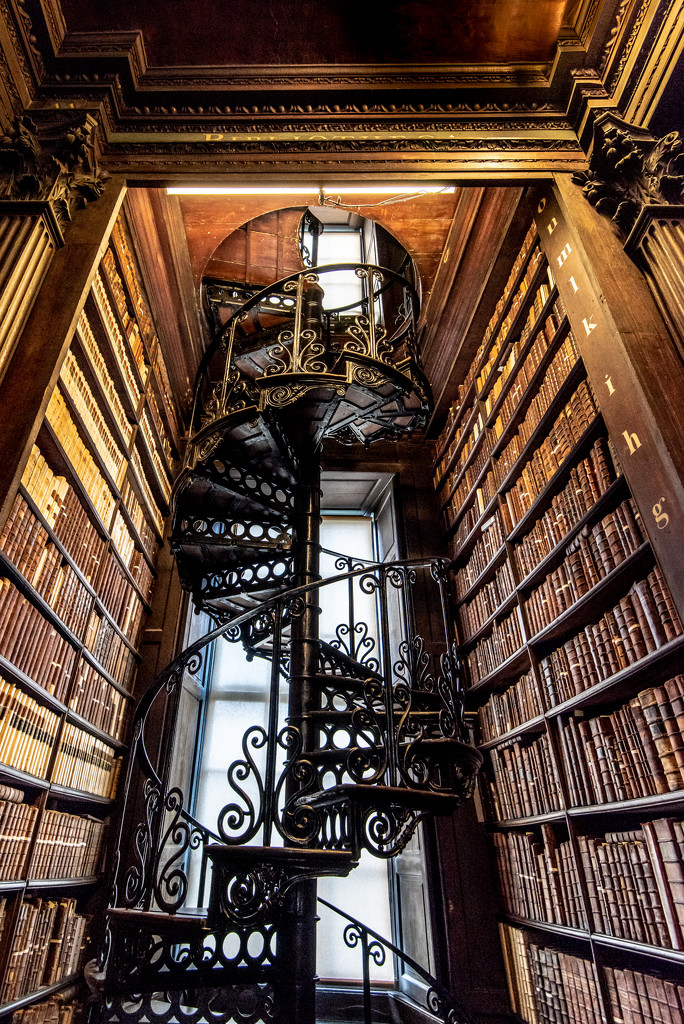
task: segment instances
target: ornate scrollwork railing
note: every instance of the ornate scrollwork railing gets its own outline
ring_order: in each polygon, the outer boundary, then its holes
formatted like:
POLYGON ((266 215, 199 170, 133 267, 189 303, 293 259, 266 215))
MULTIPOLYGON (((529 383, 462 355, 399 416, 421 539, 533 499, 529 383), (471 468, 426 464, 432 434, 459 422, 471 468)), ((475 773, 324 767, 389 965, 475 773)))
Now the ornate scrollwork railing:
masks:
POLYGON ((220 625, 185 650, 157 679, 140 703, 135 718, 123 817, 132 839, 125 847, 122 823, 112 905, 123 908, 160 909, 172 914, 184 907, 189 892, 188 861, 193 850, 202 850, 202 882, 209 844, 237 847, 250 842, 358 852, 363 845, 379 856, 391 856, 405 845, 422 814, 426 795, 435 807, 441 798, 463 799, 471 794, 479 755, 462 742, 462 692, 449 612, 445 560, 435 559, 371 564, 344 560, 336 564, 350 568, 328 579, 290 590, 220 625), (242 645, 248 658, 257 655, 270 661, 267 725, 253 724, 243 735, 237 758, 232 750, 226 760, 226 800, 213 825, 199 822, 160 766, 169 764, 184 674, 199 671, 211 644, 220 640, 242 645), (315 639, 315 664, 307 679, 290 677, 289 653, 294 623, 305 612, 309 595, 326 609, 326 594, 332 594, 336 622, 329 628, 330 610, 323 614, 322 638, 315 639), (300 717, 282 724, 279 713, 282 686, 308 684, 317 696, 300 717), (426 588, 431 587, 434 600, 425 604, 426 588), (368 606, 376 613, 368 620, 368 606))
POLYGON ((426 985, 425 1005, 427 1009, 445 1024, 473 1024, 472 1018, 457 1002, 447 988, 443 985, 415 960, 389 940, 363 924, 358 920, 327 901, 319 897, 318 902, 348 922, 344 928, 343 941, 348 948, 360 950, 362 959, 363 1024, 373 1024, 372 1003, 371 969, 373 965, 384 966, 388 952, 402 962, 405 967, 409 967, 426 985))
MULTIPOLYGON (((337 264, 303 270, 250 295, 231 316, 203 358, 197 375, 192 425, 194 432, 229 413, 253 404, 263 407, 265 382, 269 382, 269 405, 278 406, 278 385, 289 396, 294 385, 283 380, 299 380, 316 374, 333 380, 345 372, 346 359, 368 364, 357 368, 357 373, 370 373, 375 365, 391 369, 409 360, 420 370, 416 326, 420 303, 414 288, 405 278, 388 269, 369 264, 337 264), (361 283, 360 294, 352 303, 334 305, 326 296, 342 275, 352 275, 361 283)), ((208 296, 221 295, 219 285, 213 284, 208 296)))

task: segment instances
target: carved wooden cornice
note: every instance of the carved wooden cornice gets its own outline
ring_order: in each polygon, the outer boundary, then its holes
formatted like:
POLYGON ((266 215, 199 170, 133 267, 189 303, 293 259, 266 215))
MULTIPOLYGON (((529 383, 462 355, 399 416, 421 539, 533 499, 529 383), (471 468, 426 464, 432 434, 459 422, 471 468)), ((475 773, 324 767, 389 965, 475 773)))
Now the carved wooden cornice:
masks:
POLYGON ((62 243, 64 229, 72 219, 74 212, 100 197, 104 186, 104 177, 99 171, 95 154, 94 137, 97 122, 90 114, 81 112, 37 112, 33 118, 25 115, 16 118, 11 126, 0 137, 0 209, 30 212, 37 211, 45 212, 57 244, 62 243))
POLYGON ((586 199, 601 213, 611 218, 626 238, 642 210, 650 204, 680 204, 684 202, 684 146, 678 132, 674 132, 656 141, 648 131, 631 125, 613 113, 605 113, 595 121, 593 146, 588 171, 577 172, 572 180, 581 187, 586 199))

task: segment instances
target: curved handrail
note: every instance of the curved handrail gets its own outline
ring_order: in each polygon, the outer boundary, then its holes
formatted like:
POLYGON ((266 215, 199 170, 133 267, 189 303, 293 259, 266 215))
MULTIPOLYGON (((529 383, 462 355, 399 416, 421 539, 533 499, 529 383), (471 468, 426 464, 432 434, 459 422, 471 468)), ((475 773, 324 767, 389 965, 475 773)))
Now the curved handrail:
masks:
POLYGON ((263 845, 270 846, 273 829, 289 846, 318 841, 333 849, 350 842, 355 852, 368 843, 377 856, 390 857, 407 841, 421 814, 416 806, 408 820, 395 802, 363 812, 365 833, 349 837, 340 817, 321 809, 330 797, 344 801, 350 784, 412 794, 421 791, 438 801, 466 795, 478 765, 470 765, 462 740, 463 697, 447 606, 447 558, 437 557, 371 563, 342 559, 348 570, 291 588, 213 628, 178 655, 146 691, 136 710, 126 788, 126 807, 138 808, 131 849, 134 860, 119 866, 125 903, 134 906, 152 898, 170 913, 182 905, 188 886, 187 874, 178 863, 186 851, 215 840, 236 847, 263 833, 263 845), (215 830, 199 822, 184 805, 183 793, 158 772, 147 747, 151 707, 163 691, 172 703, 164 713, 165 733, 152 732, 156 742, 170 746, 177 721, 179 696, 185 671, 198 672, 204 650, 220 637, 245 644, 248 652, 265 654, 271 662, 269 726, 251 725, 241 739, 242 754, 227 768, 230 800, 221 810, 215 830), (283 659, 288 660, 287 635, 291 624, 306 611, 309 594, 317 607, 321 589, 347 582, 350 615, 336 626, 334 638, 320 644, 320 671, 331 676, 358 679, 359 695, 348 711, 349 747, 327 743, 327 753, 337 755, 318 770, 314 755, 305 744, 305 732, 297 719, 280 728, 277 721, 283 659), (413 593, 421 571, 430 573, 440 595, 444 650, 431 661, 419 632, 411 628, 413 593), (378 597, 379 612, 377 641, 369 634, 368 623, 354 619, 353 582, 363 594, 378 597), (389 639, 388 590, 402 590, 408 640, 389 639), (431 700, 431 725, 426 733, 419 715, 413 715, 422 700, 431 700), (267 766, 259 766, 252 753, 263 748, 267 766), (285 753, 283 770, 275 768, 279 750, 285 753), (256 789, 256 803, 245 788, 246 779, 256 789), (330 771, 337 782, 324 781, 330 771))
POLYGON ((368 967, 368 961, 374 958, 373 946, 367 942, 367 936, 371 936, 375 943, 389 950, 421 978, 429 987, 426 999, 430 1011, 440 1016, 445 1024, 474 1024, 473 1020, 457 1002, 449 990, 408 954, 403 951, 392 942, 344 911, 323 898, 317 897, 318 902, 349 922, 357 930, 355 934, 349 931, 349 925, 345 930, 345 942, 351 949, 361 941, 364 958, 363 968, 365 1024, 371 1024, 370 1009, 370 983, 368 967))
MULTIPOLYGON (((415 288, 408 280, 395 272, 374 264, 340 263, 309 268, 299 271, 263 288, 240 306, 227 321, 220 333, 206 350, 197 370, 194 387, 195 392, 201 381, 202 376, 213 356, 220 347, 236 316, 241 316, 262 303, 271 293, 283 291, 288 283, 296 281, 303 276, 317 275, 348 270, 355 270, 360 267, 389 276, 409 290, 413 305, 415 319, 417 319, 420 308, 420 301, 415 288)), ((325 311, 327 314, 343 311, 347 306, 325 311)), ((380 294, 386 285, 377 292, 373 291, 373 295, 380 294)))

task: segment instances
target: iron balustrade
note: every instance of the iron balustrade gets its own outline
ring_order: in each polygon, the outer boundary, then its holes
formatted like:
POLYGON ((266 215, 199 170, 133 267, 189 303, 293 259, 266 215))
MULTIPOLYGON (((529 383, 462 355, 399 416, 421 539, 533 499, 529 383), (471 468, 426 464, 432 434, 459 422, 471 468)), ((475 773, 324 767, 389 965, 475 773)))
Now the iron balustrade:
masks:
POLYGON ((365 925, 351 915, 318 896, 318 902, 349 922, 344 929, 343 940, 347 948, 360 948, 362 963, 363 1024, 373 1024, 371 971, 372 965, 381 966, 386 962, 387 952, 392 954, 427 984, 426 1008, 445 1024, 474 1024, 472 1017, 459 1005, 449 990, 414 959, 389 940, 365 925))
MULTIPOLYGON (((420 305, 414 286, 399 274, 372 264, 343 263, 303 270, 257 292, 238 306, 205 354, 197 374, 191 423, 194 433, 232 412, 254 403, 263 409, 267 403, 277 408, 291 400, 292 392, 284 378, 302 379, 314 375, 328 381, 344 380, 345 359, 360 360, 371 383, 376 365, 390 369, 411 363, 417 373, 420 369, 416 327, 420 305), (333 283, 336 275, 352 273, 363 284, 363 295, 352 302, 329 308, 325 300, 325 283, 333 283), (273 384, 282 382, 282 391, 269 387, 267 399, 263 382, 274 377, 273 384)), ((214 282, 207 293, 217 303, 232 298, 232 289, 214 282)), ((243 296, 235 296, 236 306, 243 296)))
POLYGON ((161 674, 141 700, 135 716, 122 822, 127 821, 131 840, 125 847, 123 830, 119 833, 113 906, 178 912, 185 904, 188 891, 188 853, 215 844, 237 847, 258 840, 263 847, 288 846, 351 851, 357 859, 362 846, 385 858, 401 850, 425 812, 471 795, 480 755, 463 742, 463 696, 449 610, 445 559, 431 559, 359 565, 327 579, 289 590, 220 625, 185 650, 161 674), (242 736, 241 755, 226 766, 228 797, 214 824, 198 822, 179 788, 169 785, 169 764, 178 718, 179 697, 185 672, 198 673, 211 643, 220 640, 242 645, 248 655, 266 658, 270 663, 268 726, 254 725, 242 736), (281 690, 288 680, 290 637, 293 621, 335 585, 337 608, 346 592, 346 606, 328 640, 316 639, 318 659, 315 675, 321 697, 300 723, 279 721, 281 690), (360 597, 372 598, 377 608, 377 629, 356 614, 360 597), (429 646, 422 637, 420 619, 433 633, 429 646), (435 598, 431 608, 424 603, 428 587, 435 598))

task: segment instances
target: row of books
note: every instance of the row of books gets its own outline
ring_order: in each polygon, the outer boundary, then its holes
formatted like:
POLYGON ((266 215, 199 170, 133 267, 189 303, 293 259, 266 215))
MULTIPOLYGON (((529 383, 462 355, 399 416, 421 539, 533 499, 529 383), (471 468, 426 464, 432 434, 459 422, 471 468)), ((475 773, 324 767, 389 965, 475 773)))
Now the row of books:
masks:
POLYGON ((160 508, 153 495, 147 480, 147 475, 144 471, 138 450, 134 445, 131 454, 131 462, 135 472, 135 478, 148 510, 154 521, 159 534, 163 535, 164 517, 160 508))
MULTIPOLYGON (((505 480, 546 412, 553 402, 560 389, 569 376, 579 357, 578 351, 574 335, 569 331, 549 365, 541 381, 532 396, 522 421, 517 430, 496 461, 497 474, 500 481, 505 480)), ((497 439, 502 435, 496 433, 497 439)))
POLYGON ((643 690, 635 697, 610 713, 584 717, 579 713, 559 722, 561 753, 565 762, 571 805, 580 806, 640 798, 684 789, 684 676, 678 675, 667 680, 661 685, 643 690))
POLYGON ((107 525, 111 520, 116 501, 111 489, 101 473, 88 447, 82 439, 58 388, 53 391, 46 413, 46 418, 53 430, 66 456, 82 484, 102 522, 107 525))
POLYGON ((587 514, 620 473, 612 443, 604 438, 598 438, 592 447, 588 456, 581 460, 571 469, 568 482, 563 489, 552 498, 549 508, 536 520, 533 526, 514 548, 514 556, 522 578, 532 572, 566 537, 587 514))
POLYGON ((514 608, 509 615, 493 625, 491 633, 484 639, 478 642, 477 646, 465 657, 472 686, 490 674, 517 651, 522 646, 523 642, 518 609, 514 608))
POLYGON ((557 416, 549 432, 522 467, 513 486, 504 494, 514 526, 527 513, 543 490, 566 460, 575 445, 598 414, 598 408, 588 381, 583 381, 557 416))
MULTIPOLYGON (((475 456, 469 453, 470 460, 464 470, 450 474, 448 486, 449 497, 445 512, 447 516, 462 507, 475 483, 480 477, 484 468, 490 460, 495 441, 492 432, 484 429, 473 446, 478 445, 475 456), (459 477, 458 485, 451 491, 459 477)), ((492 471, 492 484, 494 481, 494 475, 492 471)))
MULTIPOLYGON (((560 386, 566 379, 579 356, 573 335, 570 331, 553 359, 537 392, 533 397, 523 421, 501 456, 494 463, 481 486, 480 506, 485 507, 494 495, 496 488, 505 481, 521 454, 528 440, 554 399, 560 386)), ((591 407, 587 390, 589 386, 585 381, 574 394, 556 422, 550 438, 555 441, 554 431, 564 441, 571 437, 570 448, 596 414, 595 406, 591 407), (572 418, 572 428, 582 412, 588 412, 590 420, 583 420, 578 433, 568 432, 567 421, 572 418)), ((460 515, 474 481, 479 477, 501 433, 495 430, 486 432, 478 455, 468 467, 460 483, 448 501, 444 510, 447 526, 460 515)), ((548 474, 544 485, 563 460, 557 457, 555 466, 550 471, 549 466, 553 461, 549 455, 543 463, 548 474)), ((535 469, 535 460, 523 468, 523 474, 531 474, 535 469)), ((556 455, 555 446, 552 442, 552 454, 556 455)), ((454 473, 449 475, 452 481, 458 474, 454 473)), ((516 500, 507 496, 507 503, 516 500)), ((538 452, 544 452, 543 444, 538 452)))
POLYGON ((615 1022, 621 1021, 625 1024, 679 1024, 684 1012, 684 984, 680 984, 632 970, 606 967, 605 974, 609 997, 610 1009, 615 1022))
POLYGON ((544 733, 534 738, 526 737, 522 740, 510 741, 489 751, 491 772, 485 783, 485 794, 489 799, 494 820, 518 819, 560 810, 563 806, 561 790, 557 778, 548 736, 544 733))
POLYGON ((104 841, 107 831, 107 824, 95 818, 81 816, 55 810, 46 809, 43 813, 38 828, 29 867, 29 874, 32 879, 53 879, 71 877, 91 877, 99 872, 102 862, 104 841))
POLYGON ((157 539, 154 531, 147 519, 130 480, 126 479, 122 485, 121 494, 122 504, 128 513, 142 545, 150 559, 154 561, 157 549, 157 539))
MULTIPOLYGON (((553 340, 562 318, 555 312, 559 303, 555 303, 551 313, 540 326, 523 364, 519 371, 499 409, 499 413, 493 425, 496 438, 500 437, 507 422, 520 399, 531 376, 539 365, 553 340)), ((506 388, 520 355, 537 323, 539 314, 548 299, 553 285, 549 268, 546 268, 549 282, 540 286, 530 307, 528 319, 520 336, 511 344, 504 362, 500 363, 497 375, 483 401, 486 416, 488 420, 506 388)))
POLYGON ((134 588, 123 572, 114 553, 110 550, 106 556, 101 580, 99 586, 99 592, 102 603, 121 630, 135 645, 138 635, 138 629, 142 621, 143 607, 142 603, 134 588))
POLYGON ((62 731, 52 773, 52 782, 67 787, 111 799, 115 794, 122 759, 115 757, 113 749, 94 736, 83 731, 73 724, 66 722, 62 731))
MULTIPOLYGON (((440 474, 439 484, 444 487, 446 491, 450 491, 461 473, 484 429, 484 413, 481 409, 476 416, 469 434, 460 448, 458 458, 453 466, 446 474, 440 474)), ((459 442, 463 434, 459 430, 450 444, 446 454, 440 464, 446 467, 450 463, 459 447, 459 442)), ((464 428, 470 421, 470 415, 464 419, 464 428)), ((478 403, 474 403, 473 411, 475 407, 478 403)))
POLYGON ((92 725, 116 739, 120 739, 126 725, 128 701, 125 695, 118 690, 83 658, 80 663, 68 701, 69 708, 77 714, 89 721, 92 725))
MULTIPOLYGON (((500 924, 499 928, 512 1008, 528 1024, 605 1024, 598 979, 595 966, 591 960, 547 947, 534 942, 528 934, 520 929, 506 924, 500 924)), ((655 1024, 655 1018, 649 1018, 648 1024, 655 1024)), ((623 1018, 615 1017, 616 1022, 623 1018)))
POLYGON ((107 617, 94 608, 92 612, 86 633, 85 643, 87 648, 106 672, 125 688, 130 687, 136 668, 136 661, 135 656, 126 642, 107 617))
POLYGON ((56 475, 46 461, 37 445, 34 445, 22 477, 22 485, 37 507, 60 542, 88 582, 95 586, 106 542, 91 523, 76 494, 65 478, 56 475))
POLYGON ((505 560, 489 582, 483 585, 474 597, 466 603, 460 606, 458 613, 461 627, 461 642, 465 643, 475 634, 513 592, 515 588, 515 582, 509 561, 505 560))
POLYGON ((79 1000, 80 990, 80 985, 71 985, 46 999, 14 1012, 12 1019, 12 1024, 78 1024, 83 1018, 83 1003, 79 1000))
POLYGON ((12 800, 0 800, 0 881, 7 881, 22 878, 30 842, 38 813, 38 808, 32 805, 12 800))
MULTIPOLYGON (((77 331, 84 347, 87 351, 94 369, 107 398, 111 410, 126 441, 130 445, 135 426, 129 421, 107 368, 96 342, 85 311, 79 317, 77 331)), ((145 518, 142 508, 136 498, 130 483, 124 479, 120 485, 122 500, 130 515, 141 543, 148 553, 153 559, 156 551, 154 533, 145 518)), ((123 552, 112 532, 112 537, 128 566, 133 553, 123 552)))
POLYGON ((154 471, 165 501, 169 501, 171 494, 172 483, 169 476, 169 471, 160 453, 146 410, 142 410, 140 418, 140 430, 152 462, 154 471))
MULTIPOLYGON (((140 327, 128 307, 128 296, 120 277, 113 252, 110 247, 104 255, 101 265, 104 278, 108 285, 134 360, 142 379, 146 379, 147 370, 143 340, 140 327)), ((136 301, 132 295, 132 300, 136 301)))
MULTIPOLYGON (((547 351, 553 343, 565 313, 562 301, 558 297, 537 334, 500 407, 493 427, 496 438, 500 438, 519 407, 531 380, 541 364, 547 351)), ((517 359, 517 350, 523 349, 524 341, 522 336, 520 341, 512 346, 512 354, 517 359)), ((511 363, 508 375, 505 368, 501 376, 507 379, 515 364, 515 360, 511 363)), ((488 413, 492 411, 495 403, 491 403, 488 413)), ((489 397, 484 406, 487 408, 489 397)))
POLYGON ((45 690, 60 700, 64 699, 67 693, 76 656, 75 650, 28 599, 20 592, 10 580, 0 577, 0 654, 28 677, 34 680, 45 690))
POLYGON ((126 467, 125 451, 122 451, 110 430, 98 403, 94 396, 71 348, 66 356, 60 372, 60 385, 68 396, 72 406, 78 415, 91 443, 96 450, 101 460, 118 488, 121 484, 126 467))
POLYGON ((540 586, 531 593, 524 605, 527 621, 533 634, 539 632, 570 608, 582 597, 641 546, 645 540, 641 527, 640 516, 631 499, 627 499, 592 527, 585 527, 568 547, 565 559, 548 575, 540 586))
POLYGON ((79 637, 83 636, 93 598, 91 593, 71 566, 65 562, 64 556, 51 540, 48 533, 31 511, 21 495, 17 495, 0 540, 0 549, 13 563, 27 581, 55 612, 69 629, 79 637))
POLYGON ((541 827, 541 838, 533 832, 493 833, 492 838, 494 848, 500 894, 504 908, 510 914, 529 919, 582 929, 588 928, 583 901, 580 881, 570 840, 558 841, 551 826, 541 827))
POLYGON ((82 964, 85 940, 86 918, 76 912, 76 899, 48 900, 33 898, 22 901, 0 994, 0 1003, 11 1002, 44 986, 50 985, 76 972, 82 964))
POLYGON ((544 710, 533 673, 527 672, 518 678, 514 684, 500 693, 493 693, 487 702, 478 709, 478 717, 482 742, 488 742, 535 718, 544 710))
POLYGON ((42 705, 11 683, 0 677, 0 763, 41 778, 46 778, 49 767, 50 757, 60 719, 59 715, 42 705))
POLYGON ((501 548, 506 536, 506 532, 500 510, 496 509, 490 518, 482 525, 480 536, 475 544, 466 564, 453 575, 453 589, 456 600, 460 601, 485 571, 501 548))
POLYGON ((121 331, 115 314, 111 306, 99 269, 94 276, 91 291, 99 316, 113 351, 125 386, 132 404, 136 411, 139 406, 143 393, 133 368, 133 364, 129 355, 130 349, 121 331))
POLYGON ((594 931, 620 938, 672 949, 682 949, 682 928, 684 924, 684 853, 682 821, 664 818, 642 824, 640 828, 610 833, 598 837, 578 835, 578 845, 586 883, 594 931))
POLYGON ((541 673, 551 707, 582 692, 642 659, 682 633, 682 626, 668 587, 657 565, 646 578, 635 583, 621 600, 595 622, 590 624, 540 662, 541 673))
POLYGON ((157 340, 147 302, 141 287, 139 272, 125 224, 122 220, 118 220, 114 226, 111 238, 112 247, 116 253, 123 278, 134 309, 136 318, 150 358, 152 357, 157 344, 157 340))
MULTIPOLYGON (((511 327, 525 301, 531 284, 544 257, 538 245, 532 253, 524 274, 512 299, 489 351, 489 355, 478 375, 476 382, 477 391, 481 392, 509 336, 511 327)), ((504 291, 485 331, 482 346, 483 353, 508 300, 508 295, 504 291)), ((536 293, 528 315, 528 323, 537 319, 548 296, 549 287, 553 287, 552 279, 549 274, 549 282, 544 286, 547 294, 536 293)), ((480 363, 482 356, 478 353, 475 358, 476 366, 480 363)))
POLYGON ((110 412, 120 431, 127 447, 131 444, 134 427, 127 415, 115 384, 110 374, 105 360, 95 338, 92 328, 85 310, 80 313, 77 323, 76 334, 96 376, 110 412))
POLYGON ((454 421, 461 411, 463 400, 475 378, 476 373, 483 357, 488 343, 496 326, 524 262, 531 249, 536 233, 533 224, 529 230, 514 264, 506 286, 486 329, 475 357, 462 384, 458 388, 458 397, 452 404, 447 415, 447 420, 437 443, 437 450, 441 453, 445 446, 452 430, 454 421))

